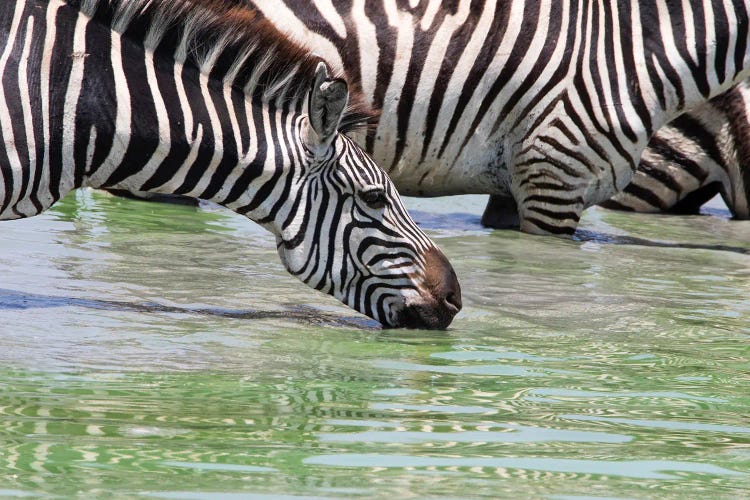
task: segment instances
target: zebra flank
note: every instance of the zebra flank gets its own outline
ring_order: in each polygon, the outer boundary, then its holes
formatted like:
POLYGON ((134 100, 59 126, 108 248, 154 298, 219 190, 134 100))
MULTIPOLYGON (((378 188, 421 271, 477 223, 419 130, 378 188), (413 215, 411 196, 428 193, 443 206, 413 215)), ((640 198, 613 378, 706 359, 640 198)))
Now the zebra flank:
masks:
POLYGON ((73 189, 87 186, 153 194, 178 194, 214 201, 263 225, 276 236, 280 257, 292 275, 388 326, 446 328, 461 306, 459 285, 449 262, 410 218, 389 178, 345 133, 372 118, 344 79, 331 77, 324 62, 242 5, 220 0, 4 0, 0 7, 0 220, 36 216, 73 189))
POLYGON ((702 205, 719 193, 736 219, 750 219, 750 114, 748 107, 750 100, 750 82, 745 81, 703 105, 679 117, 657 133, 644 154, 631 182, 622 192, 601 205, 608 208, 649 213, 668 212, 692 214, 697 213, 702 205))
POLYGON ((748 76, 750 0, 660 2, 571 0, 509 1, 460 0, 374 1, 335 0, 314 3, 304 0, 232 0, 258 12, 300 42, 308 45, 359 86, 367 103, 382 112, 377 129, 358 139, 392 178, 401 193, 430 196, 469 193, 493 194, 496 209, 517 208, 517 212, 485 218, 505 224, 517 222, 523 230, 534 233, 569 235, 575 230, 582 210, 623 190, 629 183, 651 136, 669 121, 725 91, 748 76))

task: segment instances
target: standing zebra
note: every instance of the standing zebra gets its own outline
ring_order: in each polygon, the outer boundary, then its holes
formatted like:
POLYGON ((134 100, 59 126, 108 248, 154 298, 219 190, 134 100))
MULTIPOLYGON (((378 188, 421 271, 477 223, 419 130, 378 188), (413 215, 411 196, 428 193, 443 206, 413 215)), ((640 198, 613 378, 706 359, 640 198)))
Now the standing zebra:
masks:
POLYGON ((387 170, 402 193, 420 195, 490 193, 496 207, 512 209, 506 220, 494 217, 492 205, 485 222, 512 225, 514 208, 518 208, 518 225, 530 233, 572 234, 583 209, 607 199, 627 186, 650 137, 667 122, 749 76, 748 16, 750 0, 685 0, 680 2, 624 0, 616 2, 585 0, 511 0, 503 2, 480 0, 372 0, 330 0, 322 3, 305 0, 244 0, 278 26, 318 52, 357 83, 372 106, 383 111, 378 128, 363 140, 367 150, 387 170))
POLYGON ((719 193, 736 219, 750 219, 750 81, 745 81, 707 103, 681 116, 659 131, 650 143, 631 182, 623 191, 602 204, 608 208, 646 212, 670 211, 680 213, 696 213, 703 204, 719 193))
POLYGON ((0 5, 0 174, 0 219, 12 219, 37 215, 73 189, 86 186, 181 194, 212 200, 254 220, 275 234, 280 257, 292 275, 388 326, 446 327, 461 306, 459 284, 446 258, 410 219, 388 177, 339 128, 346 130, 363 117, 359 111, 347 111, 349 92, 345 80, 328 78, 326 65, 251 13, 218 0, 4 0, 0 5))

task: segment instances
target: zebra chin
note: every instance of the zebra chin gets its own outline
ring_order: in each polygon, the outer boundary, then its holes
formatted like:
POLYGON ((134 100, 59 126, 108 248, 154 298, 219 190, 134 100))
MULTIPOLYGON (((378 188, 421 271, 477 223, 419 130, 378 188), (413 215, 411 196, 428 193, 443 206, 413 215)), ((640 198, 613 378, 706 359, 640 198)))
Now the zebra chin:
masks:
POLYGON ((436 301, 426 301, 423 303, 418 303, 407 305, 395 313, 394 318, 387 323, 383 323, 384 328, 430 329, 428 330, 444 330, 448 328, 456 314, 460 311, 460 306, 448 305, 442 305, 436 301))

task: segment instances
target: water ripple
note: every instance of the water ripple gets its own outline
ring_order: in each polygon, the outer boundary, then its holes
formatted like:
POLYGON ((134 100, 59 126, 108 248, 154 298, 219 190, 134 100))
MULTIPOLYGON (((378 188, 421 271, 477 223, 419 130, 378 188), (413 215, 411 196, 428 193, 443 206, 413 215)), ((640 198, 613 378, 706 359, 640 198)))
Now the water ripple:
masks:
POLYGON ((165 492, 142 492, 141 496, 156 498, 183 500, 330 500, 330 497, 326 497, 302 495, 298 496, 281 494, 265 494, 243 493, 230 493, 218 491, 212 492, 176 491, 167 491, 165 492))
POLYGON ((703 463, 665 460, 643 460, 621 461, 587 460, 540 458, 487 458, 431 457, 407 455, 355 454, 341 454, 339 455, 321 455, 308 458, 302 461, 307 464, 340 467, 379 467, 383 468, 438 467, 479 467, 513 469, 530 469, 542 471, 626 477, 644 479, 675 479, 680 476, 668 472, 718 475, 729 476, 746 476, 747 474, 717 466, 703 463))
POLYGON ((12 489, 4 489, 0 488, 0 497, 38 497, 38 494, 35 493, 12 489))
POLYGON ((318 435, 320 440, 330 442, 341 442, 400 443, 426 443, 436 441, 441 441, 467 443, 514 443, 549 442, 556 441, 572 443, 625 443, 631 441, 632 437, 627 435, 599 432, 567 430, 505 425, 496 424, 488 427, 507 429, 501 432, 491 431, 432 432, 398 431, 370 431, 351 433, 322 433, 318 435))
POLYGON ((675 430, 700 431, 730 433, 750 433, 750 427, 744 427, 727 425, 677 421, 648 420, 610 417, 587 415, 558 415, 562 419, 577 420, 623 424, 641 427, 649 427, 675 430))
POLYGON ((532 389, 529 394, 540 396, 553 398, 557 397, 564 398, 583 398, 587 399, 594 398, 653 398, 676 399, 683 399, 708 402, 725 403, 726 399, 711 397, 698 396, 677 392, 662 391, 646 392, 614 392, 592 391, 551 388, 532 389))
POLYGON ((487 415, 496 414, 498 410, 491 408, 476 406, 450 405, 415 405, 395 403, 371 403, 370 407, 375 410, 386 410, 428 412, 460 414, 480 414, 487 415))
POLYGON ((507 360, 516 360, 542 362, 551 361, 564 361, 566 358, 554 358, 537 356, 519 352, 501 352, 479 351, 468 351, 455 351, 436 353, 431 354, 432 358, 444 359, 454 361, 491 361, 504 359, 507 360))
POLYGON ((575 375, 577 372, 569 370, 551 369, 528 369, 523 367, 510 365, 470 365, 466 366, 444 365, 430 365, 398 361, 380 360, 373 363, 377 368, 381 368, 393 370, 401 370, 425 372, 433 372, 447 374, 460 374, 477 375, 500 376, 535 377, 545 377, 551 374, 564 375, 575 375))
POLYGON ((181 461, 162 461, 161 464, 170 467, 185 468, 197 470, 212 471, 237 472, 253 473, 258 472, 264 473, 273 472, 279 472, 278 469, 268 467, 234 464, 210 463, 180 462, 181 461))

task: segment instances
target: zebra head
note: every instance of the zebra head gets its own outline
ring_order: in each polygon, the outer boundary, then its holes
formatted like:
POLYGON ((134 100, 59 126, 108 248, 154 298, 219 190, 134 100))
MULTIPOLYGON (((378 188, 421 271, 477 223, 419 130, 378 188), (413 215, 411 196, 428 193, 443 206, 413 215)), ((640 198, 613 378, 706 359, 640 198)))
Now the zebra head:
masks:
POLYGON ((307 112, 293 126, 299 147, 299 161, 288 201, 288 211, 280 210, 273 223, 279 255, 288 271, 310 286, 333 296, 351 307, 389 327, 446 328, 461 307, 460 286, 451 265, 443 254, 417 226, 404 207, 395 188, 387 176, 361 148, 339 130, 349 99, 348 87, 343 79, 329 79, 325 64, 319 63, 307 102, 307 112))

